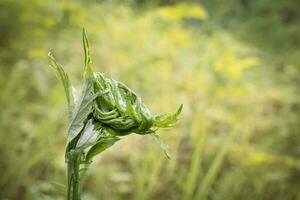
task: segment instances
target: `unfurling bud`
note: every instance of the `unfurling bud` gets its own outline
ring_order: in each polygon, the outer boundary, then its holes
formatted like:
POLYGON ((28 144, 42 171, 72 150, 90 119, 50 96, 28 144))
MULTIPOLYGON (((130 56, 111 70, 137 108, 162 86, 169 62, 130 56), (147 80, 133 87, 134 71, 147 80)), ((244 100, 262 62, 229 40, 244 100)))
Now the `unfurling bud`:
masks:
POLYGON ((95 100, 93 106, 93 115, 95 119, 95 123, 99 123, 103 126, 107 126, 114 130, 117 135, 125 135, 130 133, 145 134, 153 133, 155 131, 150 128, 155 124, 159 124, 155 128, 164 127, 168 127, 174 124, 178 120, 177 117, 180 113, 181 109, 173 115, 167 116, 170 118, 169 121, 163 121, 161 117, 154 117, 149 110, 143 103, 139 97, 128 87, 124 84, 120 82, 110 78, 106 78, 102 73, 94 73, 93 86, 94 92, 100 94, 95 100))
POLYGON ((111 146, 123 136, 133 133, 142 135, 151 134, 161 145, 164 150, 165 146, 155 132, 160 128, 167 128, 173 126, 178 121, 178 117, 182 109, 182 104, 174 114, 168 115, 162 115, 154 116, 137 95, 136 93, 124 84, 111 78, 107 78, 101 73, 97 72, 93 72, 90 55, 89 44, 84 30, 83 33, 83 42, 85 57, 85 63, 83 76, 84 80, 82 91, 80 96, 75 98, 72 92, 72 87, 68 76, 63 69, 61 65, 59 65, 50 53, 49 58, 50 64, 60 78, 63 84, 68 102, 69 114, 69 120, 68 135, 66 149, 66 158, 68 159, 70 151, 75 149, 84 152, 83 160, 91 160, 93 156, 103 151, 111 146))

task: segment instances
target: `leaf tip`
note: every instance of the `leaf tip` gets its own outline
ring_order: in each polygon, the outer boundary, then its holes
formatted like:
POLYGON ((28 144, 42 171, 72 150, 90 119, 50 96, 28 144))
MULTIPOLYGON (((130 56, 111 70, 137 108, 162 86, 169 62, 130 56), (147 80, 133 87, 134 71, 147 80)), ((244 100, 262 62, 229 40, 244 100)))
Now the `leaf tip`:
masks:
POLYGON ((47 55, 49 60, 55 60, 55 59, 51 51, 49 51, 47 55))
POLYGON ((90 51, 89 47, 89 43, 86 32, 85 28, 83 28, 82 31, 83 44, 85 57, 85 62, 84 73, 84 77, 88 79, 92 77, 93 75, 93 71, 91 65, 90 51))
POLYGON ((57 69, 57 62, 52 53, 53 52, 48 52, 48 60, 50 64, 49 66, 52 68, 57 69))
POLYGON ((182 112, 183 106, 183 104, 181 104, 177 111, 177 115, 178 115, 182 112))
POLYGON ((89 43, 87 35, 85 28, 83 28, 82 31, 83 44, 85 52, 85 53, 89 53, 89 43))
POLYGON ((84 39, 87 39, 87 36, 85 28, 83 26, 82 30, 82 34, 84 39))

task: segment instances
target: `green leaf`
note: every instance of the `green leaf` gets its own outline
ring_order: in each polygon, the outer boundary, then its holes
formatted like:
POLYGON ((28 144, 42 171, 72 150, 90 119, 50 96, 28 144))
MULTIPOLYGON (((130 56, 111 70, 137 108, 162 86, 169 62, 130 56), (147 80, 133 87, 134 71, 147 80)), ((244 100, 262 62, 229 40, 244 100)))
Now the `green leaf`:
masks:
POLYGON ((86 32, 84 28, 83 29, 82 31, 83 43, 85 58, 84 74, 84 78, 85 80, 90 79, 93 77, 93 72, 91 64, 90 51, 89 44, 86 32))
POLYGON ((98 135, 99 131, 96 131, 95 128, 93 124, 93 120, 91 118, 86 124, 84 130, 83 130, 81 135, 76 145, 77 148, 85 148, 94 144, 97 140, 98 135))
POLYGON ((183 106, 182 104, 181 104, 178 110, 174 114, 168 115, 163 115, 157 116, 154 118, 154 122, 153 126, 156 127, 163 128, 167 128, 172 126, 175 125, 178 120, 178 116, 179 116, 182 110, 183 106))
POLYGON ((51 53, 51 52, 48 53, 48 57, 50 64, 50 65, 55 71, 57 75, 61 81, 63 85, 65 92, 66 97, 68 105, 69 116, 71 116, 73 106, 74 102, 73 97, 72 90, 69 78, 67 74, 64 70, 62 66, 59 64, 58 64, 56 60, 51 53))
POLYGON ((151 136, 160 144, 160 147, 161 149, 168 159, 172 158, 171 157, 169 152, 168 147, 157 133, 153 132, 152 134, 151 132, 151 136))
POLYGON ((87 80, 86 80, 83 87, 82 92, 75 105, 72 113, 72 117, 70 122, 69 124, 68 133, 67 144, 69 144, 82 130, 84 126, 84 122, 92 111, 92 105, 93 101, 98 95, 98 93, 94 94, 92 94, 91 89, 92 85, 91 81, 87 80))
POLYGON ((102 152, 113 145, 113 144, 119 140, 120 140, 120 138, 115 136, 106 136, 108 137, 101 138, 95 145, 90 148, 86 155, 86 160, 89 161, 96 155, 102 152))

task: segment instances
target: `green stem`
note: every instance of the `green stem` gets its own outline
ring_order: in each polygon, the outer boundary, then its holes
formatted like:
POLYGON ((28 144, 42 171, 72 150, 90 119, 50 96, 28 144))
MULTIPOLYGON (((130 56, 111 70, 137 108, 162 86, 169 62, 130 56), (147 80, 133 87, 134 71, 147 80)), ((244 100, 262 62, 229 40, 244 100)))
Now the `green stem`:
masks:
POLYGON ((80 182, 79 171, 81 159, 81 151, 71 150, 68 156, 68 160, 67 165, 68 163, 68 192, 67 199, 70 200, 78 200, 82 199, 80 197, 80 182))

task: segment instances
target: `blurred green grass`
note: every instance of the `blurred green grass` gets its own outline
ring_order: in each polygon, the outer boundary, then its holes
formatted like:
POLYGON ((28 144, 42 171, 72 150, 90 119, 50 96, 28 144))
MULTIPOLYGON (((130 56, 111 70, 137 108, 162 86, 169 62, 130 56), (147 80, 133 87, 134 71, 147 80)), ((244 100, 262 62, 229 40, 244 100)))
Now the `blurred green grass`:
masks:
POLYGON ((293 0, 277 3, 266 0, 251 2, 232 0, 221 3, 217 1, 202 1, 198 3, 191 1, 157 0, 150 3, 142 0, 118 1, 56 1, 34 0, 28 2, 20 0, 1 0, 0 5, 0 87, 1 91, 0 100, 1 109, 0 116, 0 199, 65 199, 65 180, 64 145, 66 137, 66 112, 63 91, 48 65, 46 55, 53 48, 56 56, 78 84, 83 66, 83 56, 80 33, 83 26, 87 29, 90 39, 94 68, 124 82, 139 93, 150 108, 157 113, 173 110, 181 103, 185 104, 181 123, 169 134, 160 133, 170 147, 173 159, 167 160, 151 137, 142 139, 136 135, 132 135, 98 157, 91 169, 84 187, 84 199, 224 199, 300 199, 299 187, 300 165, 299 130, 300 126, 299 77, 299 54, 300 16, 296 11, 299 4, 293 0))

